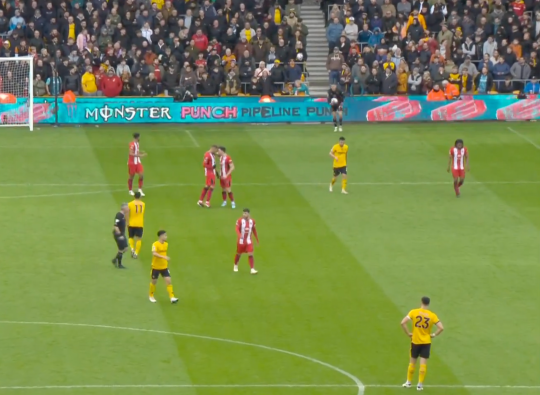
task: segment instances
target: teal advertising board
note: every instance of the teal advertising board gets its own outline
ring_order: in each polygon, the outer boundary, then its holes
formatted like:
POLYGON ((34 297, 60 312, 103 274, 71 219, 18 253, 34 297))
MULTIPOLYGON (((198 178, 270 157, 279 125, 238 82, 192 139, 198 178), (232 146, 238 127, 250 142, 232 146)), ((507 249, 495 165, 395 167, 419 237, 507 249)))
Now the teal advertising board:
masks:
MULTIPOLYGON (((121 98, 78 98, 75 104, 63 104, 60 98, 57 106, 52 98, 35 98, 34 103, 34 123, 51 124, 56 122, 56 112, 60 124, 110 124, 143 123, 277 123, 327 122, 331 121, 331 112, 325 98, 297 97, 275 97, 272 102, 262 102, 257 97, 203 98, 190 103, 176 103, 170 98, 121 98)), ((349 122, 388 122, 405 121, 530 120, 540 118, 540 99, 533 95, 520 101, 514 95, 478 95, 465 97, 456 101, 428 102, 424 96, 351 97, 346 99, 344 105, 344 121, 349 122)), ((22 123, 28 120, 28 106, 23 98, 16 104, 0 104, 0 120, 4 123, 22 123)))

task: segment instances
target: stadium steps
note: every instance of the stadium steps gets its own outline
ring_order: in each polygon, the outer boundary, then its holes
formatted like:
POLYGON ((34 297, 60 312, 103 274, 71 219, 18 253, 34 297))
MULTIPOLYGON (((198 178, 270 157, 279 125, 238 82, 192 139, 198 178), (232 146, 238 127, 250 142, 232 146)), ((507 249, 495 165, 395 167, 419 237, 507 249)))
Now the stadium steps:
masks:
POLYGON ((308 73, 309 89, 311 95, 325 95, 328 88, 328 73, 326 69, 326 61, 328 54, 328 46, 326 38, 326 31, 324 15, 320 9, 319 5, 303 4, 301 10, 301 16, 310 31, 307 37, 307 53, 308 57, 307 68, 308 73))

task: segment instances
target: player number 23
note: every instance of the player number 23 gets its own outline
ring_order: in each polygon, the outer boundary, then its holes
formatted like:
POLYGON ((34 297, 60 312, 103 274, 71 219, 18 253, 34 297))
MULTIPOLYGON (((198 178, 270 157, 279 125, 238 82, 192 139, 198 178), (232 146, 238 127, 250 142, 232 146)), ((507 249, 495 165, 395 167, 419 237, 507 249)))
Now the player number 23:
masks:
POLYGON ((415 327, 420 328, 426 329, 430 326, 429 325, 430 318, 421 316, 417 316, 416 318, 415 327))

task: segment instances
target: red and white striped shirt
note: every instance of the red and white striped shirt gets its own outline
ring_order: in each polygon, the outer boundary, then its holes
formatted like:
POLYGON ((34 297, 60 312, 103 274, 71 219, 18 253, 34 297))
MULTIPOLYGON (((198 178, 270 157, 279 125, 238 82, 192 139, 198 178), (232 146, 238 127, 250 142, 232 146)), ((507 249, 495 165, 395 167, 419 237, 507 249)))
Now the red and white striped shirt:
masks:
POLYGON ((230 178, 230 169, 232 162, 232 161, 231 157, 227 155, 224 155, 220 158, 221 174, 223 176, 228 173, 228 177, 226 178, 230 178))
POLYGON ((140 164, 141 160, 139 156, 138 158, 139 152, 139 143, 135 141, 134 141, 132 142, 131 142, 129 147, 130 151, 128 162, 129 165, 133 165, 140 164), (133 152, 134 155, 130 154, 133 152))
POLYGON ((205 176, 212 174, 215 174, 215 160, 214 156, 211 152, 207 152, 204 154, 203 165, 205 172, 205 176))
POLYGON ((242 245, 243 244, 252 244, 252 237, 253 233, 256 237, 255 222, 252 218, 246 219, 242 217, 236 223, 236 229, 238 237, 238 244, 242 245))
POLYGON ((465 170, 464 163, 464 159, 468 154, 467 148, 465 147, 459 149, 456 147, 452 147, 450 150, 450 154, 453 160, 453 165, 452 165, 454 170, 465 170))

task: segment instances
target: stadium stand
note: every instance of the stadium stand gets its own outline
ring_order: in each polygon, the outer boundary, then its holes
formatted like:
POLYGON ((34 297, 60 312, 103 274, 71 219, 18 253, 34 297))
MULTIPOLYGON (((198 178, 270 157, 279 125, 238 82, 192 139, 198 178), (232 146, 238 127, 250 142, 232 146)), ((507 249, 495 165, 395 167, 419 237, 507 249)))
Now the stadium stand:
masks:
MULTIPOLYGON (((540 0, 518 0, 511 2, 500 0, 431 0, 410 2, 406 0, 353 0, 349 2, 324 0, 318 4, 302 4, 302 0, 111 0, 35 1, 5 0, 0 3, 0 57, 33 56, 35 60, 33 84, 36 96, 61 94, 69 90, 82 96, 148 96, 165 95, 183 99, 187 92, 200 95, 303 95, 324 93, 332 81, 349 94, 428 94, 437 85, 442 91, 444 80, 455 86, 459 93, 478 93, 524 91, 537 93, 540 74, 537 52, 540 41, 540 0)), ((1 79, 10 78, 5 67, 0 72, 1 79)))

